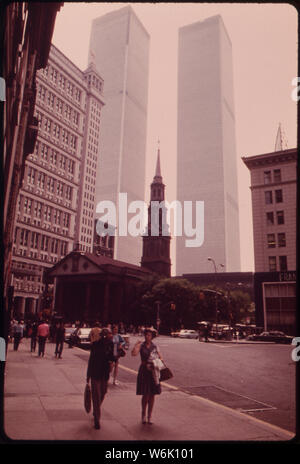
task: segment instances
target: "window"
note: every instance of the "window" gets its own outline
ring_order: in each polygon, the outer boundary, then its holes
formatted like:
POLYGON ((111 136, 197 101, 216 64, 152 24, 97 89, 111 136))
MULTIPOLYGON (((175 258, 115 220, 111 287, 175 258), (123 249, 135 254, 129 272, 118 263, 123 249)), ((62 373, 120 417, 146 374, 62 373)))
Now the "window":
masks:
POLYGON ((267 211, 266 216, 267 225, 273 225, 274 223, 274 213, 272 212, 268 212, 267 211))
POLYGON ((286 271, 287 269, 287 256, 279 256, 279 263, 280 271, 286 271))
POLYGON ((272 204, 273 202, 272 195, 272 191, 265 191, 265 204, 272 204))
POLYGON ((274 172, 274 182, 281 182, 281 169, 275 169, 274 172))
POLYGON ((275 199, 276 203, 280 203, 283 202, 283 196, 281 188, 280 190, 275 190, 275 199))
POLYGON ((281 247, 285 247, 286 245, 286 240, 285 233, 278 233, 278 246, 281 247))
POLYGON ((57 152, 53 150, 52 149, 50 156, 50 163, 55 164, 56 166, 57 162, 57 152))
POLYGON ((56 105, 56 111, 60 114, 62 114, 63 104, 62 100, 58 99, 57 98, 56 105))
POLYGON ((280 225, 284 224, 284 211, 277 211, 276 216, 277 214, 277 224, 280 225))
POLYGON ((275 271, 276 271, 276 256, 269 256, 269 270, 270 272, 275 271))
POLYGON ((48 133, 50 133, 51 129, 51 120, 49 118, 45 118, 44 126, 44 130, 48 133))
POLYGON ((270 184, 271 182, 271 171, 264 171, 264 184, 270 184))

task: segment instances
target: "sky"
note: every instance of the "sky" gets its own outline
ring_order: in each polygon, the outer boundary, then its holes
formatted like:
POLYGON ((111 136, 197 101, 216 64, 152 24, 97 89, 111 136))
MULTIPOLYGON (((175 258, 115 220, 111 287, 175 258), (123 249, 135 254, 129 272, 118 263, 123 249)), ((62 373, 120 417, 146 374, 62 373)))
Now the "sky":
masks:
MULTIPOLYGON (((166 189, 166 200, 171 202, 176 199, 176 176, 173 169, 177 154, 177 62, 178 28, 217 14, 221 14, 232 43, 236 136, 237 167, 239 200, 241 263, 241 271, 254 271, 251 193, 250 188, 250 174, 240 157, 257 155, 274 151, 277 131, 280 122, 289 148, 297 147, 297 103, 290 97, 294 88, 292 81, 297 75, 297 10, 289 4, 227 3, 131 3, 132 7, 151 37, 150 44, 146 169, 146 188, 145 201, 150 200, 150 184, 154 176, 157 153, 157 140, 160 139, 161 170, 166 189)), ((95 18, 124 6, 129 3, 69 3, 65 2, 57 16, 52 42, 72 61, 82 70, 87 67, 91 22, 95 18)), ((173 239, 171 251, 172 268, 175 268, 175 244, 173 239)))

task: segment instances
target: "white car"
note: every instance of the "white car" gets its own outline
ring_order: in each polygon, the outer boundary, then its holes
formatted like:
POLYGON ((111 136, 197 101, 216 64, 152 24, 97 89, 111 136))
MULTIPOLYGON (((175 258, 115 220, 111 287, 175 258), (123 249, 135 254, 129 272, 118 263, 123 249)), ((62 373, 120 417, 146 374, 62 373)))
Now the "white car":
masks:
POLYGON ((198 337, 198 332, 195 330, 182 329, 179 333, 179 338, 197 339, 198 337))

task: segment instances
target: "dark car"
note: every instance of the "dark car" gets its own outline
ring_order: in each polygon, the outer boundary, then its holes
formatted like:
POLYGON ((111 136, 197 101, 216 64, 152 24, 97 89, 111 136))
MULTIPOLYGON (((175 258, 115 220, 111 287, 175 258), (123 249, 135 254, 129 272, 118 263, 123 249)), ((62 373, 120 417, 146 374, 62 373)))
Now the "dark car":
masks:
POLYGON ((76 328, 74 332, 70 335, 70 345, 75 346, 83 348, 89 348, 91 344, 90 335, 91 327, 82 327, 80 328, 76 328))
POLYGON ((274 342, 276 343, 291 344, 293 337, 287 335, 280 331, 266 331, 259 334, 254 334, 247 337, 247 340, 258 341, 274 342))

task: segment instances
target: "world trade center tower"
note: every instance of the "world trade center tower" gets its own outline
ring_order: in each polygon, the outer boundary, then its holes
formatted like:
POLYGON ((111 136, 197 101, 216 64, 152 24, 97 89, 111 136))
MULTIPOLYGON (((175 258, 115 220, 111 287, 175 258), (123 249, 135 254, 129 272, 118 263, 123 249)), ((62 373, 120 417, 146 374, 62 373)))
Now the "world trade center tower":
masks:
POLYGON ((240 271, 240 253, 236 150, 235 141, 235 123, 233 85, 232 45, 221 16, 217 16, 179 28, 178 59, 178 117, 177 140, 177 198, 183 205, 185 201, 193 201, 193 220, 195 225, 195 201, 204 201, 204 241, 202 246, 195 248, 186 247, 184 234, 176 239, 176 274, 203 273, 215 271, 210 258, 215 261, 216 267, 222 264, 225 272, 240 271))
MULTIPOLYGON (((104 80, 104 91, 105 105, 101 112, 101 143, 96 184, 96 205, 102 201, 113 201, 119 218, 119 193, 127 193, 127 206, 133 201, 144 201, 145 189, 145 171, 147 116, 149 62, 149 54, 150 36, 130 6, 126 6, 116 11, 111 12, 93 20, 90 39, 89 60, 95 64, 104 80)), ((142 237, 134 237, 121 230, 117 222, 114 250, 114 258, 134 264, 139 265, 142 253, 142 237)), ((129 223, 131 216, 128 212, 127 218, 129 223)))

